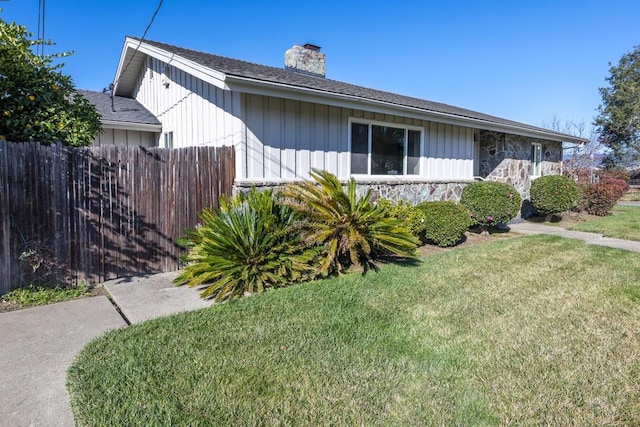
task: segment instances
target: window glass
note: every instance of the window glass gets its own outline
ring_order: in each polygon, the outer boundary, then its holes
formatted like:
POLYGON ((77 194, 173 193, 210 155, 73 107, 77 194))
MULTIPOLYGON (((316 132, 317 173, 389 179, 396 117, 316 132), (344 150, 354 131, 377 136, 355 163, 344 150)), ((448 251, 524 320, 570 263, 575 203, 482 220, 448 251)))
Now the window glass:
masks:
POLYGON ((173 147, 173 133, 172 131, 164 134, 164 148, 167 148, 172 149, 173 147))
POLYGON ((531 147, 531 166, 530 175, 535 176, 541 176, 541 166, 542 148, 541 144, 535 143, 531 147))
POLYGON ((410 130, 406 128, 369 123, 351 123, 351 174, 387 175, 420 175, 420 168, 422 130, 410 130))
POLYGON ((407 155, 407 169, 406 173, 409 175, 415 175, 419 174, 420 146, 421 132, 413 130, 408 130, 407 155))
POLYGON ((374 175, 398 175, 403 174, 404 140, 406 130, 387 126, 372 125, 371 150, 371 173, 374 175))
POLYGON ((368 174, 368 146, 369 142, 368 131, 368 124, 352 123, 351 136, 351 173, 356 174, 368 174))

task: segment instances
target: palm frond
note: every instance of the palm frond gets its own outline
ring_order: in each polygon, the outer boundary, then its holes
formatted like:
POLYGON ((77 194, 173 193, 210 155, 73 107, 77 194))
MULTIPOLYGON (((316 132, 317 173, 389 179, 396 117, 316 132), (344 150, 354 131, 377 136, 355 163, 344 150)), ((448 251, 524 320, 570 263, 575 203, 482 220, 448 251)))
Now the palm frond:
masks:
POLYGON ((355 180, 351 178, 345 189, 336 176, 326 171, 313 169, 309 175, 314 179, 287 185, 284 189, 282 203, 297 213, 302 219, 297 225, 303 242, 310 246, 321 246, 319 273, 326 274, 333 272, 340 272, 352 265, 372 266, 377 256, 388 253, 403 256, 415 256, 414 250, 418 243, 408 230, 390 217, 385 210, 374 206, 371 202, 371 191, 367 190, 363 196, 357 198, 357 186, 355 180))

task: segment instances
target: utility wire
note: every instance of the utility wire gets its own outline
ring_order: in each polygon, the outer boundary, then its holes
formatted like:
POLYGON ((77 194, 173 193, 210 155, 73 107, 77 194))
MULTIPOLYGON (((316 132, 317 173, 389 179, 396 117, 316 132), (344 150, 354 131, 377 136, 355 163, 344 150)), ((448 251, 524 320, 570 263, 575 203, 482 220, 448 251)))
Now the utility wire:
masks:
POLYGON ((38 23, 37 34, 38 46, 36 49, 36 54, 41 54, 39 55, 44 56, 44 50, 45 40, 44 42, 45 34, 45 10, 46 0, 38 0, 38 23))
MULTIPOLYGON (((164 0, 160 0, 156 9, 150 20, 150 21, 145 30, 136 48, 135 49, 133 54, 116 80, 113 84, 114 88, 115 87, 128 68, 139 49, 155 19, 162 6, 164 0)), ((111 94, 113 98, 113 91, 112 89, 111 94)), ((46 1, 42 0, 40 1, 46 1)))

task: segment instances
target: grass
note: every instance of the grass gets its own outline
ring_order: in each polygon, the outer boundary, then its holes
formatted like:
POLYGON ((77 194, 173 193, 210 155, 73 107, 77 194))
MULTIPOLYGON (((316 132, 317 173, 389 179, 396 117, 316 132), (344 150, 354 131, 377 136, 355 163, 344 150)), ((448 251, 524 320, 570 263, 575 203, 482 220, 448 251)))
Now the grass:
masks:
POLYGON ((385 265, 379 272, 306 283, 202 310, 163 318, 111 332, 87 345, 68 371, 68 388, 77 425, 477 425, 521 424, 526 425, 639 425, 640 419, 640 258, 639 254, 551 236, 529 236, 461 249, 427 257, 417 266, 385 265))
POLYGON ((628 192, 621 198, 621 201, 640 201, 640 188, 630 188, 628 192))
POLYGON ((629 240, 640 241, 640 207, 632 206, 624 206, 616 205, 612 211, 611 215, 592 220, 574 225, 569 229, 580 231, 591 232, 601 234, 607 237, 611 237, 629 240))
POLYGON ((48 304, 65 301, 85 296, 88 292, 87 288, 84 284, 80 284, 72 288, 68 288, 57 286, 39 286, 29 285, 23 288, 19 288, 0 296, 0 303, 7 303, 17 306, 21 308, 48 304))

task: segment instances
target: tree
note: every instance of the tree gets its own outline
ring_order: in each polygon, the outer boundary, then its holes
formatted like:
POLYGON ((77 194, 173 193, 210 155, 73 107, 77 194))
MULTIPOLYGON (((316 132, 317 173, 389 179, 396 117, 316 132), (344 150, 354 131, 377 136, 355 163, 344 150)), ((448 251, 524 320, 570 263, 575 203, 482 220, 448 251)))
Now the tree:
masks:
POLYGON ((597 127, 598 137, 601 142, 611 150, 605 162, 608 167, 623 166, 637 158, 640 148, 640 46, 636 46, 634 50, 622 56, 617 65, 613 66, 609 63, 609 75, 606 79, 610 86, 599 89, 602 99, 602 103, 598 108, 598 115, 593 122, 597 127))
POLYGON ((554 114, 540 125, 543 127, 558 132, 585 139, 588 141, 581 143, 563 143, 563 170, 564 174, 572 177, 580 182, 587 183, 592 182, 594 168, 599 167, 601 163, 602 153, 606 147, 600 142, 596 128, 592 127, 588 129, 584 121, 568 120, 563 120, 558 115, 554 114))
POLYGON ((39 56, 33 53, 30 48, 39 43, 51 44, 50 42, 31 40, 32 34, 27 32, 26 28, 15 23, 8 23, 0 19, 0 137, 10 141, 19 142, 35 141, 47 144, 59 142, 72 146, 88 146, 101 129, 100 117, 93 105, 76 91, 71 78, 62 74, 60 70, 64 64, 53 65, 53 59, 64 57, 67 53, 47 56, 39 56))

